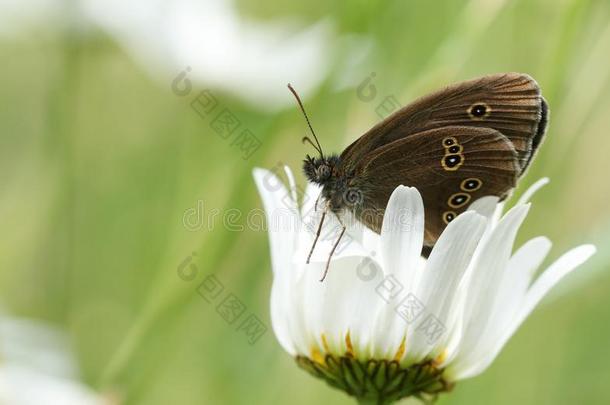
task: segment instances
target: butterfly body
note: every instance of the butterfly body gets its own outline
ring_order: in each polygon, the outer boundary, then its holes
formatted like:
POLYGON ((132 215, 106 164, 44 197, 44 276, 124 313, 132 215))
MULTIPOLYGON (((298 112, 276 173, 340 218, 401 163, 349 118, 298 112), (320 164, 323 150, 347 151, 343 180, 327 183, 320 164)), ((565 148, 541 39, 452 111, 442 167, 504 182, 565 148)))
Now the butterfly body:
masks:
POLYGON ((506 73, 487 76, 456 84, 422 98, 404 107, 379 123, 345 149, 340 155, 324 156, 319 148, 320 158, 306 157, 303 168, 308 180, 322 186, 321 196, 329 210, 339 215, 347 209, 372 230, 379 233, 389 197, 398 185, 416 186, 422 196, 425 209, 425 229, 424 244, 429 251, 446 225, 478 198, 491 195, 504 199, 516 185, 519 178, 524 174, 544 136, 548 120, 548 108, 537 83, 528 75, 517 73, 506 73))
POLYGON ((309 181, 322 187, 321 196, 325 202, 328 209, 335 214, 339 214, 346 208, 355 208, 354 204, 349 202, 350 200, 346 194, 350 190, 356 190, 352 187, 355 176, 353 170, 347 171, 338 155, 333 155, 326 158, 314 158, 307 156, 303 166, 304 172, 309 181))

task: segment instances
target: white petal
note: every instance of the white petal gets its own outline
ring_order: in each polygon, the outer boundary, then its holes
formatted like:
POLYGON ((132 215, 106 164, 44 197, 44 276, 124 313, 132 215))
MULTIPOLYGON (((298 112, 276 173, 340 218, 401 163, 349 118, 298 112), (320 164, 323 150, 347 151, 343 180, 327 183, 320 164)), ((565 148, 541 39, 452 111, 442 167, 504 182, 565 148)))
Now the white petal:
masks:
MULTIPOLYGON (((499 197, 495 196, 485 196, 474 201, 468 208, 468 209, 476 212, 488 218, 487 225, 487 229, 488 231, 496 226, 501 216, 504 204, 503 202, 499 204, 499 197)), ((485 233, 489 236, 489 231, 485 233)), ((484 234, 483 241, 486 237, 484 234)))
POLYGON ((486 196, 478 199, 473 202, 468 208, 468 210, 472 210, 488 218, 492 217, 496 209, 500 197, 494 196, 486 196))
POLYGON ((373 344, 377 334, 374 328, 379 314, 383 307, 387 305, 378 292, 377 289, 384 277, 381 266, 372 257, 359 260, 355 268, 355 272, 357 281, 352 284, 351 289, 352 295, 348 304, 351 309, 349 324, 350 335, 357 358, 364 360, 372 358, 374 351, 374 346, 373 344))
POLYGON ((373 273, 372 278, 359 276, 359 265, 364 258, 354 257, 337 259, 332 261, 332 267, 323 283, 319 281, 320 275, 324 267, 324 263, 313 263, 307 266, 302 281, 305 292, 303 303, 301 310, 305 315, 305 326, 312 335, 313 342, 323 353, 327 348, 333 353, 343 355, 347 351, 346 336, 349 330, 357 336, 354 346, 357 355, 363 355, 370 339, 370 333, 380 305, 379 298, 374 293, 376 282, 382 275, 373 273))
POLYGON ((519 199, 516 205, 520 205, 525 204, 531 199, 536 192, 544 186, 550 182, 549 178, 545 177, 540 179, 530 186, 523 194, 519 199))
POLYGON ((550 250, 552 244, 548 238, 544 237, 537 237, 527 242, 510 258, 507 269, 502 280, 491 319, 497 322, 487 329, 498 331, 505 326, 502 322, 504 323, 511 319, 519 307, 535 274, 536 271, 544 260, 550 250))
POLYGON ((287 270, 292 259, 292 255, 295 249, 297 231, 300 227, 300 219, 296 203, 291 197, 289 193, 279 179, 272 172, 262 169, 255 169, 253 173, 257 187, 261 196, 265 210, 269 232, 273 266, 274 272, 287 270))
POLYGON ((499 202, 496 207, 494 214, 493 214, 489 225, 490 225, 491 228, 495 228, 499 222, 501 217, 504 210, 505 203, 505 199, 504 201, 499 202))
MULTIPOLYGON (((510 258, 507 269, 504 273, 488 322, 484 330, 479 333, 480 338, 473 350, 467 354, 467 360, 462 359, 462 365, 468 363, 477 363, 489 353, 493 348, 519 309, 532 278, 535 272, 550 250, 551 243, 546 237, 538 237, 527 242, 510 258)), ((453 356, 446 359, 447 362, 452 362, 453 356)), ((460 353, 452 352, 453 355, 458 355, 460 353)))
POLYGON ((291 315, 291 311, 288 310, 292 304, 288 301, 289 295, 288 296, 289 291, 285 281, 283 280, 274 280, 271 288, 270 311, 270 316, 274 332, 279 342, 286 352, 292 355, 296 355, 296 349, 293 343, 293 335, 290 331, 289 322, 291 315))
POLYGON ((438 322, 446 330, 452 329, 456 308, 452 308, 456 294, 457 288, 472 258, 475 249, 485 229, 486 218, 472 211, 466 211, 450 223, 441 235, 433 249, 426 266, 415 290, 415 295, 424 306, 425 311, 408 330, 407 341, 407 361, 417 361, 423 359, 432 349, 434 344, 441 344, 448 340, 446 336, 436 341, 421 328, 425 328, 426 322, 438 322))
POLYGON ((528 211, 529 205, 515 207, 509 211, 494 230, 490 237, 485 241, 470 270, 468 276, 467 296, 465 305, 463 318, 465 323, 456 362, 459 368, 471 363, 479 354, 478 350, 485 349, 484 340, 490 337, 484 333, 492 317, 492 312, 496 296, 508 262, 516 234, 528 211))
POLYGON ((423 243, 424 223, 424 208, 422 199, 418 191, 414 188, 400 186, 395 189, 390 198, 384 215, 381 233, 381 256, 385 274, 414 274, 415 263, 421 252, 423 243))
POLYGON ((272 265, 274 273, 274 278, 271 296, 271 316, 272 326, 280 344, 290 353, 294 354, 295 349, 291 341, 293 340, 290 335, 288 322, 291 316, 290 296, 291 292, 291 275, 286 273, 291 271, 297 233, 295 229, 299 227, 300 221, 295 201, 289 197, 286 189, 279 179, 272 172, 262 169, 255 169, 253 173, 256 184, 262 199, 266 214, 269 231, 272 265))
MULTIPOLYGON (((279 305, 283 310, 287 317, 286 324, 294 349, 298 354, 310 356, 313 338, 312 334, 307 328, 306 315, 303 309, 303 304, 305 300, 305 287, 303 279, 305 273, 302 269, 307 266, 303 263, 298 264, 294 264, 294 271, 287 273, 286 277, 289 277, 288 283, 281 283, 282 291, 286 291, 282 299, 271 303, 273 311, 273 305, 279 305), (286 284, 289 287, 285 288, 286 284)), ((293 353, 286 349, 291 355, 293 353)))
POLYGON ((569 251, 562 256, 555 262, 541 275, 528 292, 520 311, 512 321, 501 337, 497 340, 496 345, 478 362, 465 369, 455 372, 455 378, 460 379, 472 377, 484 371, 495 358, 506 343, 529 314, 552 287, 566 275, 588 259, 596 250, 594 246, 590 245, 583 245, 569 251))
POLYGON ((288 179, 290 192, 291 194, 292 199, 298 204, 298 200, 296 183, 293 174, 291 170, 288 166, 284 165, 284 170, 288 179))
POLYGON ((596 251, 595 245, 582 245, 567 252, 554 262, 534 283, 527 293, 522 307, 512 326, 512 331, 505 338, 506 341, 529 314, 554 285, 562 279, 566 275, 590 258, 596 251))
POLYGON ((400 298, 413 290, 413 284, 416 274, 423 243, 424 223, 424 211, 423 202, 419 193, 415 188, 400 186, 395 189, 390 198, 384 216, 381 232, 381 242, 382 256, 384 274, 387 278, 381 288, 380 298, 387 302, 383 307, 376 325, 377 337, 374 350, 382 357, 392 359, 406 334, 406 323, 400 319, 395 310, 400 298))

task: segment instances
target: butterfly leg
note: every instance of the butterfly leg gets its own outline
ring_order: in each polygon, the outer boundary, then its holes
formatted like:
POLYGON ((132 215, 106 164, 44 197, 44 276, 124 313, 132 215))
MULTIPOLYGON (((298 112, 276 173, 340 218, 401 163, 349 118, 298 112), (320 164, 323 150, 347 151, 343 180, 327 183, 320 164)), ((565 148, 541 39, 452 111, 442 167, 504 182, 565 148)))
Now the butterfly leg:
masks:
MULTIPOLYGON (((322 228, 323 223, 326 215, 326 209, 322 214, 321 218, 316 234, 315 238, 307 258, 306 263, 306 264, 310 264, 310 259, 314 250, 316 244, 319 238, 322 228)), ((317 201, 316 204, 317 206, 317 201)))
POLYGON ((344 234, 346 230, 346 229, 345 225, 341 224, 343 225, 341 232, 332 249, 327 260, 324 272, 322 277, 319 282, 323 282, 326 277, 328 273, 329 268, 331 259, 336 249, 344 234))
POLYGON ((314 212, 317 212, 317 209, 318 203, 320 199, 322 194, 320 193, 317 198, 314 206, 314 212))

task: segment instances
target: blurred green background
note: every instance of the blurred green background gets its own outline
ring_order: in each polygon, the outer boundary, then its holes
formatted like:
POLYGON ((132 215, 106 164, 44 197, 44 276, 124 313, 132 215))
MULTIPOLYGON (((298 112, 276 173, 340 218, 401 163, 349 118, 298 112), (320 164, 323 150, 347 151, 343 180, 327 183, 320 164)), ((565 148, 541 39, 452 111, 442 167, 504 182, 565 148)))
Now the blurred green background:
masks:
MULTIPOLYGON (((261 208, 251 175, 253 167, 274 167, 280 160, 294 168, 301 186, 300 161, 311 149, 299 142, 307 129, 287 90, 285 107, 273 110, 260 108, 218 88, 210 87, 220 104, 230 109, 261 141, 261 147, 246 161, 237 148, 218 136, 188 104, 196 92, 207 86, 197 82, 190 97, 176 96, 171 89, 174 70, 162 78, 147 73, 113 38, 101 30, 48 29, 41 25, 18 36, 0 37, 0 302, 12 315, 47 320, 66 330, 72 339, 85 382, 102 391, 116 391, 126 404, 350 404, 353 400, 299 370, 273 337, 268 312, 271 275, 267 235, 264 231, 226 229, 219 216, 213 229, 189 230, 182 224, 185 211, 203 201, 205 211, 261 208), (270 328, 254 346, 196 293, 197 287, 208 274, 213 274, 270 328), (197 278, 183 282, 176 269, 193 251, 197 278)), ((453 393, 441 397, 440 404, 610 404, 607 383, 610 379, 610 274, 606 271, 610 260, 610 180, 610 4, 607 0, 481 1, 295 2, 238 0, 238 12, 261 23, 282 17, 295 18, 308 25, 327 17, 341 34, 358 34, 371 40, 371 49, 361 61, 351 62, 338 52, 324 81, 304 101, 325 149, 338 151, 378 121, 375 109, 385 95, 393 95, 403 104, 443 85, 489 73, 518 70, 536 77, 552 109, 548 138, 516 194, 544 175, 552 180, 535 198, 533 208, 520 234, 519 243, 538 235, 548 235, 554 243, 551 260, 569 247, 586 242, 596 243, 599 254, 565 281, 525 323, 488 371, 479 377, 459 383, 453 393), (378 98, 367 103, 357 98, 356 85, 373 71, 378 98), (345 64, 357 63, 362 74, 350 85, 338 86, 345 64)))

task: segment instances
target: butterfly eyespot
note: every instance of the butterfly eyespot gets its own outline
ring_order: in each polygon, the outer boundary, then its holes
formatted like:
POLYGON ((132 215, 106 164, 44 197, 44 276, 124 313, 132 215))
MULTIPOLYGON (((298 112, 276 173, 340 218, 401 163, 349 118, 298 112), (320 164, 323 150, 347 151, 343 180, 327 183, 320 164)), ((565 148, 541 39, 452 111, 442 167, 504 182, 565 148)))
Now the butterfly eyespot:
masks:
POLYGON ((452 211, 447 211, 443 213, 442 218, 445 223, 446 224, 447 224, 452 221, 456 217, 456 213, 452 211))
POLYGON ((443 139, 443 146, 447 147, 458 144, 456 138, 452 137, 448 137, 443 139))
POLYGON ((470 194, 464 193, 454 193, 448 200, 448 205, 453 208, 459 208, 465 205, 471 198, 470 194))
POLYGON ((451 155, 446 155, 442 160, 441 162, 444 169, 448 171, 454 171, 458 169, 463 163, 464 160, 462 155, 460 154, 449 154, 451 155))
POLYGON ((462 151, 463 149, 461 145, 454 145, 452 146, 451 146, 447 149, 449 153, 454 154, 456 154, 462 151))
POLYGON ((345 202, 349 205, 355 205, 361 203, 363 199, 362 194, 359 190, 353 189, 349 189, 345 192, 344 196, 345 202))
POLYGON ((481 188, 482 184, 483 184, 481 180, 477 178, 467 178, 461 182, 460 188, 464 191, 471 191, 469 192, 475 191, 481 188))
POLYGON ((469 108, 468 113, 472 119, 482 119, 488 116, 491 110, 489 106, 483 103, 478 103, 473 105, 469 108))

